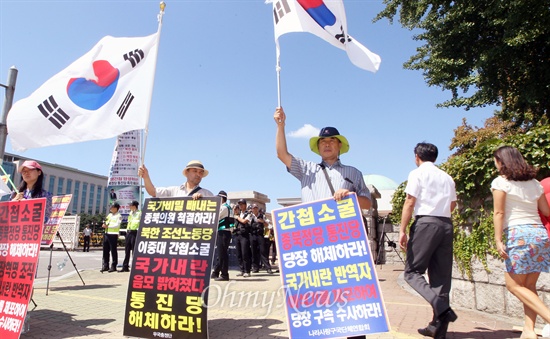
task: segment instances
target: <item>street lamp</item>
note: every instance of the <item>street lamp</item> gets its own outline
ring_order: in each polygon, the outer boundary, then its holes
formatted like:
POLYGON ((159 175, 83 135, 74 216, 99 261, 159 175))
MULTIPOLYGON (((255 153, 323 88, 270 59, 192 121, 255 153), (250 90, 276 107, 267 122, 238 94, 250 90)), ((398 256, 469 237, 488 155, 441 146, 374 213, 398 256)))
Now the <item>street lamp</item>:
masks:
POLYGON ((13 65, 9 70, 8 77, 6 85, 0 84, 0 86, 5 88, 5 99, 3 107, 2 114, 0 118, 0 164, 3 160, 7 135, 7 126, 6 122, 8 113, 12 106, 14 95, 15 87, 18 71, 13 65))

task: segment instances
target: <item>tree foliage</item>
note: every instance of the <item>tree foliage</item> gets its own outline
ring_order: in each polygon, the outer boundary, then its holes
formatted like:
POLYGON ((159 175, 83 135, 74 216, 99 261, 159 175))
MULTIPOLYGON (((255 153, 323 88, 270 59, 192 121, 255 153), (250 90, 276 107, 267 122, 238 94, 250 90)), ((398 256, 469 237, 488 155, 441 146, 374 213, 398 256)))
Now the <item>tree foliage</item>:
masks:
POLYGON ((90 225, 93 229, 92 225, 95 223, 96 232, 101 230, 101 227, 106 217, 104 213, 92 215, 84 213, 79 213, 80 219, 80 228, 78 229, 82 230, 87 226, 85 225, 90 225))
POLYGON ((540 119, 550 115, 550 7, 547 1, 535 0, 491 0, 487 1, 471 0, 456 1, 434 0, 384 0, 386 7, 374 20, 388 18, 393 24, 393 19, 398 16, 400 24, 409 29, 419 29, 419 33, 413 38, 424 43, 405 64, 405 68, 422 71, 428 85, 440 87, 451 92, 452 98, 439 105, 469 108, 497 104, 503 109, 497 113, 502 121, 511 121, 517 126, 528 128, 535 126, 540 119))

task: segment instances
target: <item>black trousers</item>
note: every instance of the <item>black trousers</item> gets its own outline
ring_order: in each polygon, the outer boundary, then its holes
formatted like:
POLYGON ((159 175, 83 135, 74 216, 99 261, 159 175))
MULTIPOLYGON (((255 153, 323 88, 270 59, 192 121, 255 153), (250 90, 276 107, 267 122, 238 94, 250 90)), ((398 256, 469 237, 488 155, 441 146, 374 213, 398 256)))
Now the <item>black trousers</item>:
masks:
POLYGON ((265 247, 268 240, 262 235, 250 235, 250 242, 252 257, 252 270, 255 271, 259 270, 259 269, 262 264, 264 268, 271 271, 271 267, 269 263, 268 257, 268 253, 269 249, 265 247))
POLYGON ((90 242, 90 238, 92 237, 88 236, 84 236, 84 239, 83 252, 89 252, 90 242))
POLYGON ((229 279, 228 267, 229 269, 229 246, 231 242, 232 236, 231 231, 221 230, 217 232, 217 238, 216 242, 217 252, 216 262, 214 266, 213 273, 214 277, 219 275, 223 278, 229 279))
POLYGON ((109 265, 109 254, 111 254, 112 260, 112 265, 116 267, 118 263, 117 242, 118 238, 118 234, 105 234, 103 244, 103 267, 108 269, 109 265))
POLYGON ((407 256, 404 274, 405 279, 409 285, 421 295, 424 299, 430 303, 433 309, 434 317, 438 316, 450 307, 449 294, 451 287, 453 255, 453 226, 450 218, 426 216, 417 217, 410 229, 409 239, 407 247, 407 256), (426 280, 423 275, 428 270, 429 284, 426 280))
POLYGON ((242 273, 250 273, 251 269, 251 251, 250 242, 248 234, 244 235, 236 235, 234 239, 235 239, 236 249, 239 266, 242 273))
POLYGON ((133 254, 136 242, 137 232, 137 230, 133 231, 134 230, 131 230, 127 232, 125 240, 126 241, 125 246, 125 257, 123 263, 123 269, 129 269, 129 263, 130 259, 133 254))

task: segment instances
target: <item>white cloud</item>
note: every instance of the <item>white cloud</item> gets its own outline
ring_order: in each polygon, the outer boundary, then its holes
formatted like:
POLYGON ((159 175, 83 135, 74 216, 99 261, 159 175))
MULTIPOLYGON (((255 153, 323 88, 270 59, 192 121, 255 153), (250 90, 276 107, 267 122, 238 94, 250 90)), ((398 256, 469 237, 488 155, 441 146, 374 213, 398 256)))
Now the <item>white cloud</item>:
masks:
POLYGON ((313 126, 309 124, 305 124, 305 125, 298 129, 299 130, 289 132, 287 136, 294 138, 301 138, 308 139, 319 134, 320 129, 313 126))

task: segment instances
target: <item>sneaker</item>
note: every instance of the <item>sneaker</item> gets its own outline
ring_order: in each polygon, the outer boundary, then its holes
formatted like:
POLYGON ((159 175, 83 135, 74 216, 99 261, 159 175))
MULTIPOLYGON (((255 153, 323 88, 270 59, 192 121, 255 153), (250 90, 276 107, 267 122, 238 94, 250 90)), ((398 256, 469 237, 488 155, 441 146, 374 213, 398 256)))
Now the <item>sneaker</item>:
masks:
POLYGON ((244 272, 243 277, 250 277, 250 273, 245 273, 244 272))
POLYGON ((550 337, 550 324, 546 324, 543 329, 541 334, 543 338, 544 337, 550 337))

